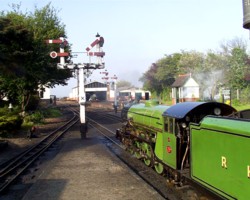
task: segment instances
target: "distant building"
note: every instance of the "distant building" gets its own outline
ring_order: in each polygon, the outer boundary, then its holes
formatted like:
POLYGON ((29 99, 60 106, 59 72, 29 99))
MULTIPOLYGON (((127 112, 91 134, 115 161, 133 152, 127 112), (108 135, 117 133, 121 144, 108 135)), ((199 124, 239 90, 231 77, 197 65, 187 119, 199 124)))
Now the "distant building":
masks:
MULTIPOLYGON (((108 84, 95 81, 85 84, 86 99, 87 101, 92 100, 105 101, 107 100, 114 99, 114 91, 111 91, 108 86, 109 86, 108 84)), ((78 102, 79 87, 74 87, 73 89, 72 87, 72 92, 70 93, 69 98, 71 100, 77 100, 78 102)))
POLYGON ((150 91, 146 91, 139 88, 128 88, 126 89, 120 90, 119 93, 119 97, 118 97, 120 101, 137 100, 149 100, 151 97, 151 93, 150 91))
POLYGON ((187 74, 183 75, 179 75, 179 76, 172 85, 172 103, 175 104, 181 102, 193 101, 197 101, 199 98, 199 86, 197 82, 191 77, 191 74, 187 74))
POLYGON ((51 89, 47 87, 44 87, 43 85, 43 89, 38 89, 40 100, 42 102, 48 104, 52 104, 56 105, 56 97, 55 95, 51 95, 51 89))
MULTIPOLYGON (((91 100, 106 101, 114 101, 115 99, 115 89, 114 84, 113 82, 109 83, 108 84, 95 81, 87 84, 85 84, 86 99, 87 101, 91 100)), ((141 89, 137 88, 124 88, 121 90, 117 89, 116 94, 117 100, 120 101, 141 100, 141 99, 146 100, 150 98, 151 97, 151 93, 149 91, 145 91, 141 89)), ((75 86, 69 96, 70 101, 71 100, 76 100, 78 101, 79 88, 75 86)))
POLYGON ((51 92, 50 88, 46 87, 43 86, 43 90, 39 89, 38 88, 39 96, 41 99, 50 99, 51 93, 49 92, 51 92))

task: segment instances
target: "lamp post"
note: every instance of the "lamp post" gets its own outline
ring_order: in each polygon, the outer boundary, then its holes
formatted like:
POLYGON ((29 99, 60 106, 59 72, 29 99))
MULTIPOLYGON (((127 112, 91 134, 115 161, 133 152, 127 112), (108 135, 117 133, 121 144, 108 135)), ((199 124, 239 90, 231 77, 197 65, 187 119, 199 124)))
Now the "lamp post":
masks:
POLYGON ((105 76, 101 78, 108 84, 109 83, 109 87, 111 87, 113 81, 113 84, 114 88, 113 86, 114 94, 114 102, 113 106, 116 114, 117 112, 117 106, 118 108, 117 101, 117 87, 116 83, 117 79, 118 79, 116 75, 115 75, 112 77, 108 77, 109 72, 108 74, 107 70, 103 71, 105 72, 100 72, 100 74, 104 74, 105 76), (108 82, 109 78, 112 79, 114 80, 112 81, 108 82))

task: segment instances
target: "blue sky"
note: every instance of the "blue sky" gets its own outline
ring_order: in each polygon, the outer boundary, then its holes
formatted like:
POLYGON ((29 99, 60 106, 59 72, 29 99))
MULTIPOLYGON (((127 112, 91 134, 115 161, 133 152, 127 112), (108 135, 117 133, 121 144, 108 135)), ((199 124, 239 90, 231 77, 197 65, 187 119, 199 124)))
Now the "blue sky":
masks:
MULTIPOLYGON (((105 41, 103 48, 106 54, 105 59, 106 68, 109 72, 110 76, 117 75, 118 80, 126 80, 137 86, 143 85, 138 80, 154 61, 155 62, 166 55, 184 50, 188 51, 192 50, 204 52, 219 49, 220 43, 238 37, 248 40, 249 36, 248 31, 242 28, 242 2, 238 0, 211 0, 207 1, 203 0, 69 0, 53 0, 50 4, 59 11, 59 16, 61 20, 66 26, 68 40, 72 45, 73 51, 84 51, 87 46, 95 40, 95 36, 97 32, 104 37, 105 41)), ((35 5, 40 8, 51 2, 46 0, 41 1, 37 0, 0 0, 0 10, 10 10, 9 4, 22 2, 22 10, 32 11, 35 5)), ((71 79, 68 86, 58 87, 52 90, 52 93, 60 97, 68 95, 72 87, 76 86, 76 79, 71 79)), ((89 79, 93 80, 101 81, 101 70, 95 70, 89 79)), ((89 61, 84 56, 80 55, 73 61, 77 63, 89 61)))

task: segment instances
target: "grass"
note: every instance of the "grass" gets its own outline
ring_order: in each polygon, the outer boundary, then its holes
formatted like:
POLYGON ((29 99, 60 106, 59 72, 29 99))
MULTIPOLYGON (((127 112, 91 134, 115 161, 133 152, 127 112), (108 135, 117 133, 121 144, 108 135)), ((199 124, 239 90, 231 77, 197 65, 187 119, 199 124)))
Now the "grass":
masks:
POLYGON ((61 111, 57 108, 49 108, 43 111, 45 119, 46 118, 52 118, 61 117, 62 115, 61 111))
POLYGON ((233 106, 236 110, 241 111, 246 109, 250 109, 250 104, 234 105, 233 103, 232 108, 233 106))
POLYGON ((38 110, 27 116, 25 118, 22 125, 22 129, 27 130, 28 130, 33 126, 44 123, 44 119, 47 118, 54 118, 61 117, 62 115, 61 110, 57 108, 45 108, 47 109, 38 110))

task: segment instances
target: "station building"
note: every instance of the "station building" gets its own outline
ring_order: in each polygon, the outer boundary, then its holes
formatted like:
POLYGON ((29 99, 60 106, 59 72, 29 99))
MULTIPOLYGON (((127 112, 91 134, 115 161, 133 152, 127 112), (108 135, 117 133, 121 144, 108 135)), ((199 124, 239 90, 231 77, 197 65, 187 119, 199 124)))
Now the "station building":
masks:
POLYGON ((150 91, 146 91, 139 88, 131 87, 133 88, 121 89, 119 92, 119 96, 118 94, 119 100, 124 101, 129 100, 127 101, 136 100, 149 100, 151 97, 151 93, 150 91))
MULTIPOLYGON (((93 82, 92 82, 85 84, 86 100, 87 101, 95 100, 98 101, 105 101, 110 99, 114 100, 114 90, 111 92, 108 86, 108 84, 95 81, 93 82)), ((72 87, 72 91, 69 95, 69 100, 74 100, 78 101, 79 87, 77 86, 73 88, 72 87)))
MULTIPOLYGON (((115 91, 115 88, 114 83, 104 83, 95 81, 87 84, 85 84, 86 100, 89 101, 114 101, 115 99, 115 92, 118 101, 125 101, 138 100, 142 100, 140 99, 146 100, 150 99, 151 95, 150 91, 145 91, 141 89, 137 88, 120 88, 115 91)), ((72 87, 72 92, 70 93, 69 98, 71 100, 77 100, 78 102, 79 87, 74 87, 73 89, 72 87)))
POLYGON ((47 87, 44 87, 43 85, 43 89, 38 89, 39 96, 40 98, 40 102, 42 102, 46 104, 54 104, 55 106, 56 102, 56 97, 55 95, 51 95, 51 89, 47 87))
POLYGON ((176 79, 174 83, 172 85, 172 104, 175 104, 181 102, 193 101, 197 101, 199 98, 199 86, 197 82, 191 77, 191 74, 186 74, 184 75, 179 75, 176 79))

